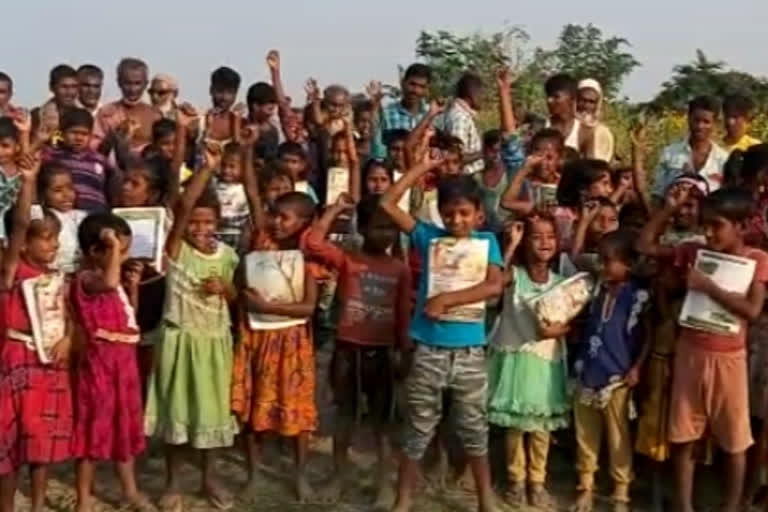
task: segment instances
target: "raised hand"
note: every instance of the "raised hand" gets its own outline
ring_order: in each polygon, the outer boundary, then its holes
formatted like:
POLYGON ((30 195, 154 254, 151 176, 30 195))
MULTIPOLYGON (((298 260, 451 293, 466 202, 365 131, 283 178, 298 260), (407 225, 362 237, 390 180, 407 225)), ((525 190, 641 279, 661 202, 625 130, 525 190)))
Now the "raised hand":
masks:
POLYGON ((277 50, 271 49, 268 53, 266 57, 266 61, 268 66, 271 71, 276 72, 280 71, 280 55, 277 50))
POLYGON ((366 91, 369 97, 374 104, 378 104, 383 96, 382 84, 378 81, 373 80, 366 86, 366 91))
POLYGON ((23 179, 26 180, 35 180, 40 171, 41 163, 41 159, 39 154, 25 153, 19 157, 18 162, 19 170, 23 179))
POLYGON ((29 133, 31 130, 31 117, 29 113, 26 109, 15 108, 11 115, 14 124, 19 131, 23 133, 29 133))
POLYGON ((115 248, 119 247, 119 240, 116 233, 114 229, 110 228, 103 228, 100 233, 100 239, 101 241, 107 249, 115 248))
POLYGON ((435 117, 443 113, 446 107, 446 101, 441 98, 430 101, 428 115, 431 117, 435 117))
POLYGON ((203 152, 203 168, 214 170, 219 169, 222 156, 222 149, 221 144, 209 140, 205 142, 203 152))
POLYGON ((510 245, 518 247, 522 239, 524 232, 524 223, 521 221, 515 221, 507 226, 505 230, 509 237, 510 241, 510 245))
POLYGON ((304 88, 307 95, 308 101, 319 101, 320 97, 320 91, 317 82, 314 78, 309 78, 306 82, 304 88))
POLYGON ((515 77, 510 68, 505 66, 499 69, 496 74, 496 79, 497 85, 500 89, 505 90, 509 90, 514 82, 515 77))
POLYGON ((241 128, 241 142, 245 145, 252 145, 256 143, 260 137, 260 129, 258 125, 246 125, 241 128))

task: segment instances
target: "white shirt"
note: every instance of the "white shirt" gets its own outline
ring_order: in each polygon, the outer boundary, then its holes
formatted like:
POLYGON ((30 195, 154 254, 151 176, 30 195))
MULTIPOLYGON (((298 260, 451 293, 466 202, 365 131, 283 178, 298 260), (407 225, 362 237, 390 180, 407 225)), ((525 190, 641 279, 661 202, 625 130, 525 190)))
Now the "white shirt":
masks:
MULTIPOLYGON (((444 115, 441 128, 447 134, 456 137, 462 141, 464 154, 475 154, 482 151, 482 141, 475 122, 475 112, 463 99, 456 98, 444 115)), ((470 173, 482 171, 484 167, 484 162, 481 158, 465 166, 464 171, 470 173)))
POLYGON ((54 265, 54 267, 67 274, 75 272, 79 263, 81 256, 77 233, 80 223, 87 217, 88 213, 82 210, 78 210, 74 209, 67 212, 61 212, 51 209, 61 224, 61 228, 58 239, 59 241, 59 247, 54 265))
POLYGON ((723 168, 729 156, 727 151, 713 142, 707 159, 703 167, 697 172, 693 165, 693 152, 688 140, 684 140, 670 145, 663 149, 655 175, 655 181, 652 193, 654 197, 661 198, 669 186, 681 175, 687 173, 696 173, 705 179, 709 186, 709 193, 713 192, 721 187, 723 179, 723 168))

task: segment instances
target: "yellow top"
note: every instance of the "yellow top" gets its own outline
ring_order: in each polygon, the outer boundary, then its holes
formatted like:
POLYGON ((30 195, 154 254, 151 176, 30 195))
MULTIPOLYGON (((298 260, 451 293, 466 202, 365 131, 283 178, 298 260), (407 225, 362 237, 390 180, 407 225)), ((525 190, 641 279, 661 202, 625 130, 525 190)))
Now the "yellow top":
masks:
POLYGON ((729 153, 737 149, 744 151, 753 146, 761 143, 760 140, 746 134, 741 137, 741 139, 734 144, 730 145, 726 145, 726 149, 729 153))

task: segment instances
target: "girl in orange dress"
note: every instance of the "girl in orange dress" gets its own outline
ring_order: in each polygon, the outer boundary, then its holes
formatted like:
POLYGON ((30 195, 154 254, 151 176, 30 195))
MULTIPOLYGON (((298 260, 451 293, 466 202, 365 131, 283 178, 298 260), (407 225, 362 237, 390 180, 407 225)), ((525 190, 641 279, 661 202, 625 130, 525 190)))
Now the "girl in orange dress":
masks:
MULTIPOLYGON (((294 302, 270 299, 252 287, 243 286, 243 310, 239 330, 240 338, 235 350, 231 399, 233 411, 245 429, 249 474, 249 481, 244 493, 245 499, 258 500, 256 477, 262 435, 269 432, 294 439, 296 452, 296 492, 300 501, 310 501, 313 492, 305 474, 309 436, 317 428, 317 410, 315 402, 315 366, 311 319, 316 306, 318 268, 300 258, 295 265, 304 265, 303 269, 294 267, 286 272, 301 270, 305 276, 298 287, 302 293, 296 293, 294 302)), ((299 192, 290 192, 279 197, 274 204, 269 226, 265 225, 263 212, 254 173, 247 168, 245 174, 253 221, 256 227, 253 248, 258 251, 294 251, 300 248, 302 236, 314 217, 315 205, 309 195, 299 192)), ((245 156, 247 167, 253 160, 251 154, 245 156)))

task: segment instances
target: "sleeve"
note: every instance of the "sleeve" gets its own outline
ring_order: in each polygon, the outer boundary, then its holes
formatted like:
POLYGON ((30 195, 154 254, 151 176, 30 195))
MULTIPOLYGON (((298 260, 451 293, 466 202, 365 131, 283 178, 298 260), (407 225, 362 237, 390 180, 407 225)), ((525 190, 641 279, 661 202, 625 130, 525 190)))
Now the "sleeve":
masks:
POLYGON ((471 121, 468 117, 460 116, 451 116, 448 121, 449 125, 449 134, 461 140, 466 151, 471 146, 472 132, 472 125, 471 121))
POLYGON ((327 265, 336 269, 342 268, 345 264, 346 258, 344 251, 334 244, 330 242, 314 229, 310 229, 306 235, 304 248, 308 256, 319 260, 327 265))
POLYGON ((442 236, 443 232, 436 226, 417 219, 415 228, 410 234, 410 241, 415 250, 417 250, 422 258, 424 257, 432 239, 437 237, 442 236))
POLYGON ((753 282, 759 282, 764 283, 768 282, 768 253, 757 250, 754 258, 756 262, 755 272, 753 282))
POLYGON ((503 268, 504 266, 503 258, 501 252, 498 242, 495 236, 489 233, 486 233, 485 236, 489 241, 488 264, 497 266, 503 268))
POLYGON ((521 168, 525 160, 525 156, 520 138, 518 134, 512 134, 503 143, 501 153, 501 158, 509 180, 511 180, 521 168))
POLYGON ((398 346, 402 347, 406 346, 409 334, 409 326, 411 311, 411 296, 412 290, 410 272, 407 266, 402 265, 401 270, 400 277, 398 281, 396 319, 396 326, 398 338, 398 346))
POLYGON ((371 158, 379 160, 385 159, 387 155, 387 150, 385 145, 383 136, 384 128, 384 123, 386 119, 386 109, 382 108, 379 114, 377 123, 373 131, 373 137, 370 154, 371 158))

